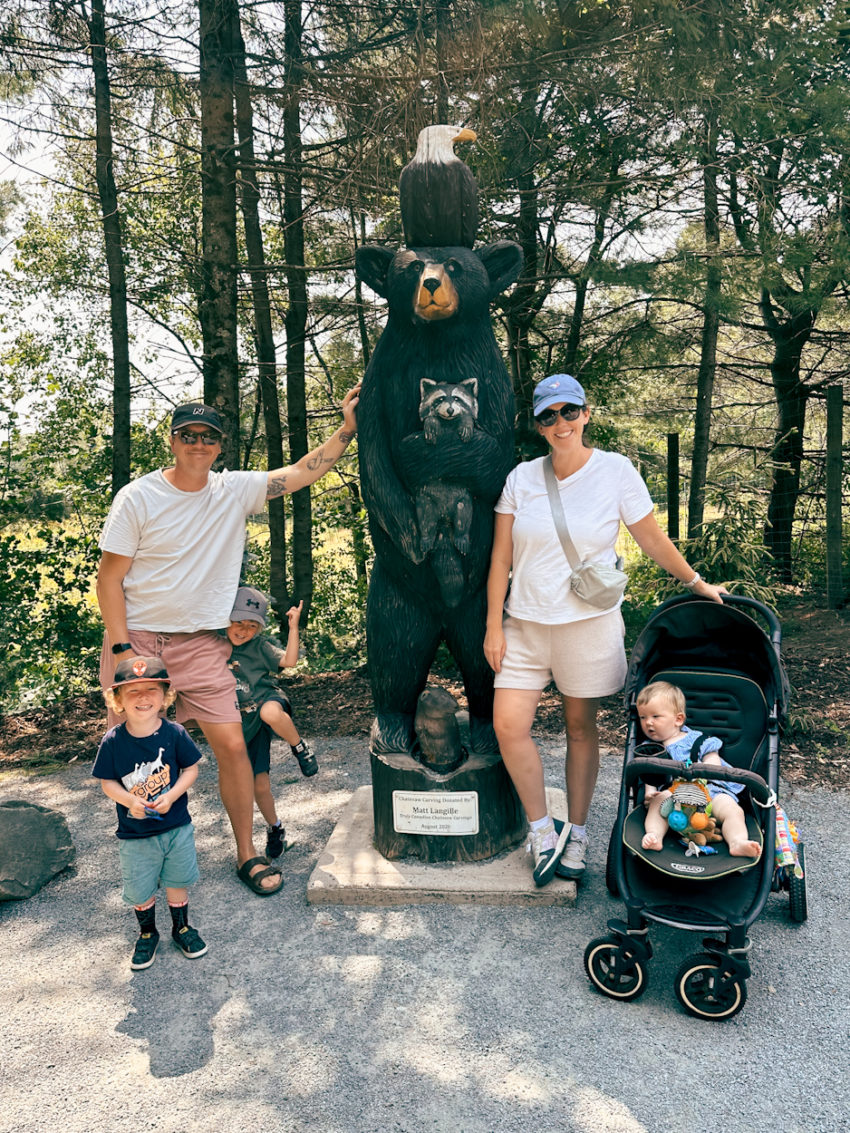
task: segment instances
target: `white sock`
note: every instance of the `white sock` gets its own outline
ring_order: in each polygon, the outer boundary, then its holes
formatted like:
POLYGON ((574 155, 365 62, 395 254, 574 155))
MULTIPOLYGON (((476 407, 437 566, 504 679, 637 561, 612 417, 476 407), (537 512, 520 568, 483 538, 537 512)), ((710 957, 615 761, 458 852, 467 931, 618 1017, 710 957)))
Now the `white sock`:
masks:
POLYGON ((551 823, 551 819, 547 812, 541 819, 529 822, 529 827, 532 832, 537 832, 546 828, 549 823, 551 823))
POLYGON ((570 840, 587 840, 586 825, 582 825, 572 824, 570 834, 570 840))

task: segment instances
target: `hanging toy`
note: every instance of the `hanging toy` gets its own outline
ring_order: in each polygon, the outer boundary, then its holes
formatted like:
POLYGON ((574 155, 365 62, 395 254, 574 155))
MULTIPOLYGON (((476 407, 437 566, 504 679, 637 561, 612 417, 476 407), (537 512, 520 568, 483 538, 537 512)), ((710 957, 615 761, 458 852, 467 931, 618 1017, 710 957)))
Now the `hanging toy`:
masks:
POLYGON ((793 823, 787 817, 782 809, 777 805, 776 810, 775 858, 777 869, 785 869, 799 879, 803 878, 804 872, 800 864, 796 846, 799 841, 799 835, 793 823))
POLYGON ((660 815, 666 819, 671 830, 678 834, 686 848, 686 856, 697 856, 701 853, 716 853, 708 844, 723 841, 716 821, 711 812, 711 797, 704 780, 677 780, 670 787, 670 797, 661 802, 660 815))

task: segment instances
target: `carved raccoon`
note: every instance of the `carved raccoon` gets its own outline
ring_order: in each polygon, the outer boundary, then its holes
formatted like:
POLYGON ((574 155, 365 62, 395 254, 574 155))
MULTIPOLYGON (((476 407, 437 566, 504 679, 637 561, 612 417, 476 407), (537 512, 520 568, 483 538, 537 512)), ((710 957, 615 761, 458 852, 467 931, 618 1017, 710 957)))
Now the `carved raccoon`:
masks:
POLYGON ((478 382, 476 378, 467 379, 455 384, 423 378, 420 382, 420 397, 419 416, 422 421, 426 441, 432 444, 436 442, 442 428, 448 425, 456 429, 461 440, 467 441, 471 438, 478 413, 478 382))
MULTIPOLYGON (((472 498, 470 492, 460 484, 440 480, 424 482, 416 494, 416 510, 420 536, 420 551, 425 556, 436 550, 440 568, 438 575, 444 600, 449 608, 456 606, 464 586, 463 569, 454 551, 464 555, 469 552, 472 517, 472 498)), ((465 442, 471 440, 478 412, 478 380, 473 378, 454 383, 423 378, 420 382, 420 400, 419 413, 426 442, 436 445, 442 433, 449 431, 465 442)))

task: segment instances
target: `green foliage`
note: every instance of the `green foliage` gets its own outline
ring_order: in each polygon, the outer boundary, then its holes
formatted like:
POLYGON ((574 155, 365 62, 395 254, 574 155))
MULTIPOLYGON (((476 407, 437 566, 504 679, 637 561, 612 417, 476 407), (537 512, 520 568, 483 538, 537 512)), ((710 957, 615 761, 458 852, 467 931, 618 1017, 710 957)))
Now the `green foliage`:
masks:
MULTIPOLYGON (((723 585, 731 592, 754 598, 771 607, 775 606, 777 594, 765 561, 765 552, 760 537, 761 507, 757 501, 729 485, 715 498, 714 507, 721 513, 704 523, 697 539, 681 541, 680 548, 685 558, 701 575, 714 584, 723 585)), ((628 598, 636 606, 649 608, 682 591, 681 585, 664 572, 648 557, 638 553, 636 559, 627 563, 629 575, 628 598)))
POLYGON ((0 649, 4 662, 0 670, 0 708, 7 713, 63 697, 90 691, 97 681, 97 665, 103 626, 89 592, 98 557, 96 542, 87 535, 64 530, 56 525, 44 525, 28 535, 6 532, 0 535, 0 605, 4 613, 0 629, 0 649))

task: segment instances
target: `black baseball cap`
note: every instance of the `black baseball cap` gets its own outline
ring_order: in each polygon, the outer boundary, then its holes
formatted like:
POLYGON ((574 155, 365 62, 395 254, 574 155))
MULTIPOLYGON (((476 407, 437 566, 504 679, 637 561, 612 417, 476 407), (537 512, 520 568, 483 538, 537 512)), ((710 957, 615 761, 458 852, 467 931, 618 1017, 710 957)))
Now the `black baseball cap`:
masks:
POLYGON ((188 403, 175 408, 172 415, 171 430, 172 434, 181 428, 193 424, 205 425, 223 434, 224 428, 221 416, 215 408, 202 403, 188 403))
POLYGON ((159 681, 170 685, 170 679, 165 666, 160 658, 152 656, 138 656, 121 661, 116 668, 113 679, 111 690, 124 685, 146 681, 159 681))

